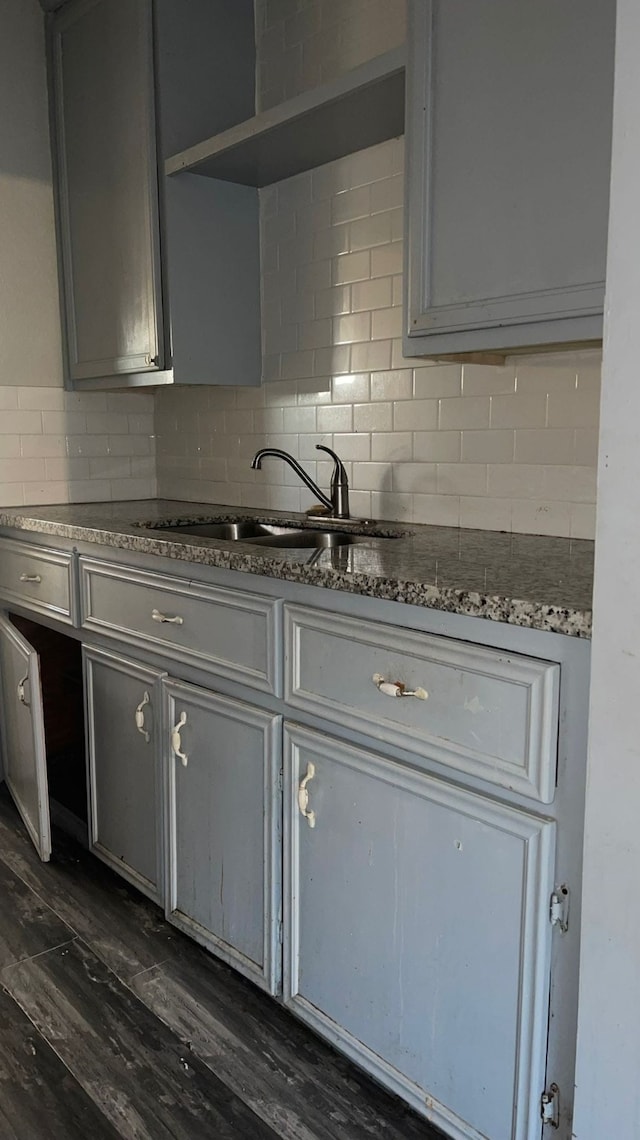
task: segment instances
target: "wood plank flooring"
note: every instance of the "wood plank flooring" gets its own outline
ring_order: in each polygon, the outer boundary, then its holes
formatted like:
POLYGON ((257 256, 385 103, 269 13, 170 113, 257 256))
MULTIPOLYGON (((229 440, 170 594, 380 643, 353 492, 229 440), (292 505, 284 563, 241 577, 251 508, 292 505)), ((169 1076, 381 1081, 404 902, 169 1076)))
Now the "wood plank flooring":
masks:
POLYGON ((171 927, 156 908, 67 837, 55 835, 53 862, 41 864, 4 789, 0 793, 0 1140, 306 1140, 442 1140, 441 1134, 379 1087, 264 994, 171 927))

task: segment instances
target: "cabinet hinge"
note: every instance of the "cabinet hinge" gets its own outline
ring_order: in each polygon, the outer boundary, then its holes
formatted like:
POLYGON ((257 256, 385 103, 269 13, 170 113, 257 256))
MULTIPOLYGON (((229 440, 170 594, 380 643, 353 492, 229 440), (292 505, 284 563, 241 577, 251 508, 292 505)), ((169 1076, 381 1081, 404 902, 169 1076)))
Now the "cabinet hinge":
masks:
POLYGON ((279 920, 277 926, 278 943, 281 945, 283 944, 283 924, 282 920, 279 920))
POLYGON ((569 922, 569 904, 570 896, 569 889, 564 883, 555 888, 550 898, 549 919, 553 926, 558 926, 563 933, 567 933, 569 922))
POLYGON ((278 771, 277 785, 278 791, 283 791, 283 770, 278 771))
POLYGON ((549 1089, 544 1091, 541 1096, 540 1106, 541 1112, 541 1117, 543 1124, 548 1125, 554 1128, 558 1128, 560 1123, 560 1092, 558 1086, 554 1083, 549 1086, 549 1089))

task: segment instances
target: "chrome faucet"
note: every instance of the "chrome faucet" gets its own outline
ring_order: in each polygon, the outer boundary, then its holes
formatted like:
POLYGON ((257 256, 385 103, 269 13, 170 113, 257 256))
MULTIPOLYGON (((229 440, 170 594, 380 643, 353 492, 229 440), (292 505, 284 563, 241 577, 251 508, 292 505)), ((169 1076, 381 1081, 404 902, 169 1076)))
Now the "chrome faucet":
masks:
POLYGON ((302 481, 318 498, 327 509, 329 515, 334 518, 345 519, 349 518, 349 493, 347 473, 343 463, 335 452, 323 445, 317 443, 316 448, 329 454, 334 461, 334 468, 332 474, 330 486, 330 497, 324 494, 295 458, 285 451, 277 448, 261 448, 254 457, 251 464, 252 469, 261 469, 263 458, 271 456, 283 459, 296 473, 302 481))

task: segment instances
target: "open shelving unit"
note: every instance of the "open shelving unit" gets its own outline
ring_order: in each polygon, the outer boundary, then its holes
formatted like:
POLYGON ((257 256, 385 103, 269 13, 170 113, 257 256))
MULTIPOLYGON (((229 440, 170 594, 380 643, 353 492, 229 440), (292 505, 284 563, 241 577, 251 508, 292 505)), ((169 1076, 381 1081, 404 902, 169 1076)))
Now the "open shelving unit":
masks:
POLYGON ((165 162, 165 174, 174 175, 186 172, 253 187, 262 187, 403 134, 405 115, 405 47, 400 47, 378 56, 336 79, 293 98, 167 158, 165 162))

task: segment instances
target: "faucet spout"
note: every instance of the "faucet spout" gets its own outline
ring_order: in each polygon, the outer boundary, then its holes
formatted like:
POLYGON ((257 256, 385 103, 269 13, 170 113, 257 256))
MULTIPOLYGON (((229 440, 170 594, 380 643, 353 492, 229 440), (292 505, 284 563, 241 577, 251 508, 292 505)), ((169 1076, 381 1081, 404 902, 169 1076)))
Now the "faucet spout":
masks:
POLYGON ((277 448, 261 448, 255 455, 251 463, 252 469, 257 470, 261 469, 262 461, 265 457, 275 457, 284 460, 296 473, 301 480, 317 497, 327 509, 331 516, 337 518, 349 518, 348 485, 348 480, 345 468, 338 456, 331 449, 318 444, 316 448, 329 453, 334 460, 334 469, 331 481, 331 497, 327 496, 318 486, 294 457, 285 451, 277 448))

